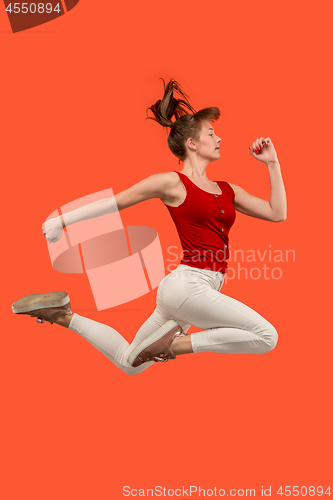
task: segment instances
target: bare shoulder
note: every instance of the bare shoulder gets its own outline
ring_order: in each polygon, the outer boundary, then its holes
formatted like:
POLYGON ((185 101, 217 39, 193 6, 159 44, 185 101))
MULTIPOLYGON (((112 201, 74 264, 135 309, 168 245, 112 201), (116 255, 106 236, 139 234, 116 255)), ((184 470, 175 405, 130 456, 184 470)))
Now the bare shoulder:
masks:
POLYGON ((179 177, 176 172, 170 171, 166 171, 168 172, 163 172, 158 174, 154 174, 154 175, 159 176, 163 184, 170 187, 175 186, 179 183, 179 177))
POLYGON ((158 176, 160 187, 161 187, 160 192, 160 199, 163 201, 174 200, 177 196, 177 189, 179 189, 180 181, 179 177, 176 172, 168 171, 169 172, 164 172, 154 175, 158 176))
POLYGON ((232 188, 236 195, 236 191, 240 189, 239 186, 236 185, 229 182, 228 183, 231 188, 232 188))
POLYGON ((153 174, 136 185, 136 188, 139 189, 145 193, 145 199, 152 198, 159 198, 164 204, 174 204, 179 202, 179 200, 183 194, 182 184, 176 171, 167 171, 169 172, 164 172, 153 174))
POLYGON ((173 172, 163 172, 159 173, 153 174, 147 177, 137 184, 142 189, 148 192, 152 197, 163 198, 165 194, 177 184, 177 174, 173 172))
POLYGON ((243 193, 247 194, 245 190, 239 186, 228 182, 229 186, 231 187, 234 192, 234 202, 236 202, 236 198, 239 198, 242 194, 243 193))

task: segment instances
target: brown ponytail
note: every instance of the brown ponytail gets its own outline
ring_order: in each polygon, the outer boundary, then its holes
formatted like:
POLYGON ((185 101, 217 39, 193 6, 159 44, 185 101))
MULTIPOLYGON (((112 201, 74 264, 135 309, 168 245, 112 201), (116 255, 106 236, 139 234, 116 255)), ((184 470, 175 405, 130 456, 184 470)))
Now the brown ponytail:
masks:
POLYGON ((182 161, 186 158, 186 140, 191 137, 197 140, 201 130, 202 122, 206 120, 208 121, 217 120, 220 115, 219 109, 215 107, 205 108, 197 112, 194 109, 190 104, 188 96, 186 95, 179 84, 172 78, 166 86, 162 78, 164 86, 164 97, 147 109, 147 115, 149 110, 153 113, 154 117, 147 117, 147 119, 151 119, 157 122, 164 127, 170 127, 170 133, 168 137, 168 144, 171 152, 182 161), (181 99, 177 99, 172 95, 175 90, 181 99))

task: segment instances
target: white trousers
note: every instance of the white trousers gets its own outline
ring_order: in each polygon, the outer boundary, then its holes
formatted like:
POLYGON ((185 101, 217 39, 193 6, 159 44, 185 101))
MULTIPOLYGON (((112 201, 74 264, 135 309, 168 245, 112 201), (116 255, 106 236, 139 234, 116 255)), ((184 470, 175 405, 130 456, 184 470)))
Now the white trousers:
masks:
POLYGON ((108 358, 119 368, 130 375, 139 373, 151 366, 155 362, 147 362, 136 368, 129 365, 127 359, 132 350, 142 341, 170 319, 175 320, 186 333, 192 325, 205 330, 193 333, 190 337, 194 353, 207 352, 237 354, 262 354, 274 349, 278 338, 276 330, 269 322, 252 309, 238 301, 220 293, 225 276, 219 272, 194 268, 181 264, 161 281, 157 291, 157 302, 155 311, 145 322, 138 331, 132 343, 128 343, 116 330, 111 327, 74 314, 70 323, 69 329, 79 334, 108 358))

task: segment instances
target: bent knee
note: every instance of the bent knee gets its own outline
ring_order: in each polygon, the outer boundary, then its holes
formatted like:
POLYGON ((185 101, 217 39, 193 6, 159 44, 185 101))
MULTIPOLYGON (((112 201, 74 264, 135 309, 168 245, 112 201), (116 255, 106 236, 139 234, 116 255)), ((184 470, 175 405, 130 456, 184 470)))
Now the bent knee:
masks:
POLYGON ((122 371, 128 375, 132 376, 133 375, 137 375, 141 373, 151 366, 155 364, 155 362, 151 361, 153 362, 147 362, 137 367, 134 367, 128 364, 124 366, 124 365, 121 367, 122 371))
POLYGON ((265 344, 264 353, 269 352, 273 350, 276 346, 278 341, 278 335, 277 331, 273 325, 269 324, 269 327, 266 328, 265 337, 264 335, 265 340, 265 344))

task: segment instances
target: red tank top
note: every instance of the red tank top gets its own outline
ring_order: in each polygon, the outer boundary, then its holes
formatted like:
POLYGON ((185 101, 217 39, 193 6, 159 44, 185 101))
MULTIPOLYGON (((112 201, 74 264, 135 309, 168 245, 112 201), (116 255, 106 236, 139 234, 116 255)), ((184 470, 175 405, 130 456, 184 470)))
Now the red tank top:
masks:
POLYGON ((229 231, 235 220, 236 213, 233 205, 234 191, 228 183, 223 181, 216 181, 223 194, 215 194, 209 193, 200 188, 184 174, 175 171, 180 177, 186 192, 186 197, 183 203, 177 207, 165 205, 169 211, 177 229, 183 250, 183 257, 180 263, 193 267, 227 273, 227 260, 229 256, 228 243, 228 237, 229 231))

